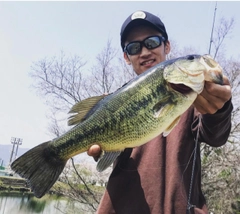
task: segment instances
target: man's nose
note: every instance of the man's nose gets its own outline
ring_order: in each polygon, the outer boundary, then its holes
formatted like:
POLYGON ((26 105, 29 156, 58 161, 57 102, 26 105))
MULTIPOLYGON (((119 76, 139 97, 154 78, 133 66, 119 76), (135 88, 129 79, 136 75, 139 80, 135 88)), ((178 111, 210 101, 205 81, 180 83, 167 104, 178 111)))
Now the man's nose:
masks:
POLYGON ((141 56, 150 55, 151 51, 144 46, 143 45, 141 52, 141 56))

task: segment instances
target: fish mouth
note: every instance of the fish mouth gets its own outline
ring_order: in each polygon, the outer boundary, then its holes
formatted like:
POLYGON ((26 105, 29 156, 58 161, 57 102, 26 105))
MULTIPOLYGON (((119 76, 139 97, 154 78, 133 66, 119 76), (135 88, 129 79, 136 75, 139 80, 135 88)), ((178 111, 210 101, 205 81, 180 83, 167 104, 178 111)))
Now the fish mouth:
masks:
POLYGON ((182 94, 187 94, 193 91, 191 88, 183 84, 179 84, 169 83, 171 88, 176 91, 177 91, 182 94))

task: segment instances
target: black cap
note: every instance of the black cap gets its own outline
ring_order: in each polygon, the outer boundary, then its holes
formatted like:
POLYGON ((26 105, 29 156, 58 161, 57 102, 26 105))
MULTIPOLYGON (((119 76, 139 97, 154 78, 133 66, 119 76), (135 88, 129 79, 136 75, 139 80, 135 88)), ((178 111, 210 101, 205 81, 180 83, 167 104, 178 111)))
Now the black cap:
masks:
POLYGON ((168 40, 168 36, 164 25, 160 18, 148 12, 144 11, 136 11, 127 18, 123 24, 121 30, 120 34, 121 38, 121 43, 122 49, 124 49, 124 45, 126 38, 127 35, 130 29, 133 27, 144 23, 150 26, 151 26, 161 33, 162 35, 166 40, 166 41, 168 40))

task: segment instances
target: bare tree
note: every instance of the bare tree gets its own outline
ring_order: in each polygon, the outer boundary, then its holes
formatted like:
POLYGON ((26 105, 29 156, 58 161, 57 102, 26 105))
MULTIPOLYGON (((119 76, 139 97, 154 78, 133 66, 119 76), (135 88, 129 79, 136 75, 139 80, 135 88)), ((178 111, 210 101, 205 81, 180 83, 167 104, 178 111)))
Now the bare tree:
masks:
POLYGON ((127 83, 127 82, 137 76, 136 75, 136 74, 133 69, 132 66, 131 66, 126 63, 124 57, 123 59, 123 54, 122 51, 118 57, 118 66, 117 70, 116 74, 117 72, 117 77, 119 81, 119 83, 118 87, 120 87, 124 84, 127 83))
POLYGON ((240 110, 239 96, 240 76, 239 67, 235 70, 229 59, 228 62, 228 70, 226 67, 224 71, 230 71, 232 77, 229 78, 232 84, 232 100, 234 107, 232 114, 232 127, 227 143, 223 146, 219 148, 214 148, 204 144, 201 145, 202 164, 202 176, 203 190, 205 193, 209 207, 209 209, 212 213, 227 214, 235 213, 234 210, 239 212, 240 211, 238 202, 240 197, 240 187, 239 189, 240 181, 240 137, 240 110))
POLYGON ((199 52, 196 48, 191 46, 187 47, 180 48, 179 44, 174 40, 172 40, 170 41, 171 47, 171 51, 167 56, 168 61, 170 59, 171 59, 187 55, 191 54, 195 54, 199 52))
POLYGON ((231 143, 232 139, 236 139, 234 141, 238 140, 239 144, 240 142, 240 101, 240 75, 240 59, 238 60, 231 59, 227 61, 223 67, 223 69, 225 73, 228 77, 230 81, 232 89, 232 100, 234 108, 233 107, 232 118, 232 125, 231 134, 229 140, 231 143))
POLYGON ((65 132, 70 127, 67 127, 66 118, 68 117, 67 113, 74 104, 82 99, 84 93, 81 89, 83 84, 83 77, 82 73, 86 62, 81 57, 76 55, 72 56, 67 56, 62 50, 59 55, 54 57, 48 58, 47 57, 36 62, 31 66, 30 76, 33 80, 32 86, 36 91, 43 99, 49 107, 49 111, 47 115, 49 121, 49 128, 48 132, 55 137, 59 136, 65 132))
POLYGON ((234 213, 233 206, 237 204, 237 198, 240 194, 240 173, 239 175, 240 167, 239 169, 240 163, 239 149, 237 145, 229 143, 221 148, 211 148, 206 146, 204 150, 202 150, 203 154, 202 162, 203 168, 202 173, 202 177, 203 189, 208 203, 209 211, 213 213, 222 214, 230 214, 234 213))
POLYGON ((127 67, 126 63, 123 61, 122 56, 120 58, 118 55, 118 51, 112 47, 110 39, 108 40, 106 46, 101 53, 97 55, 96 60, 96 64, 92 65, 91 73, 88 77, 84 85, 87 97, 105 94, 108 94, 116 90, 136 75, 131 68, 127 67))
POLYGON ((71 57, 67 57, 62 50, 59 57, 54 56, 51 59, 45 58, 37 62, 32 65, 30 75, 34 81, 33 88, 35 88, 38 94, 44 98, 46 103, 52 108, 56 111, 61 110, 68 110, 72 105, 81 100, 82 96, 81 92, 82 78, 82 70, 86 62, 80 57, 76 55, 71 57))
POLYGON ((111 93, 109 92, 113 90, 114 86, 115 78, 114 71, 115 69, 113 63, 112 63, 117 53, 117 51, 113 48, 112 47, 110 39, 109 41, 108 39, 106 47, 102 50, 102 52, 97 55, 96 60, 96 64, 92 66, 91 73, 88 77, 86 82, 84 86, 88 97, 91 96, 105 94, 111 93))
MULTIPOLYGON (((101 195, 102 195, 102 191, 96 191, 97 187, 93 188, 93 186, 90 179, 92 173, 91 172, 84 164, 81 164, 81 167, 75 165, 73 158, 71 158, 60 177, 60 181, 68 185, 68 187, 66 188, 62 188, 61 186, 55 185, 53 189, 55 193, 57 193, 63 195, 69 199, 70 203, 75 204, 73 203, 78 203, 83 205, 77 207, 78 211, 78 212, 82 213, 84 210, 84 213, 90 213, 95 212, 99 203, 101 195)), ((65 213, 69 213, 68 209, 65 213)))
POLYGON ((240 209, 239 202, 240 194, 240 190, 239 186, 240 182, 240 141, 239 142, 240 137, 239 133, 240 129, 240 114, 239 93, 240 79, 239 60, 227 59, 225 58, 223 44, 224 40, 230 35, 233 28, 234 20, 233 18, 228 21, 224 18, 221 18, 218 26, 215 31, 212 42, 214 46, 213 57, 217 59, 222 67, 225 75, 227 75, 230 81, 232 89, 232 101, 234 108, 232 114, 232 127, 230 135, 226 144, 219 148, 214 148, 204 144, 201 145, 202 164, 202 176, 203 190, 206 196, 209 208, 209 211, 213 213, 224 214, 238 213, 240 209))
POLYGON ((229 20, 223 17, 222 16, 216 29, 215 32, 214 36, 212 41, 215 49, 213 54, 212 55, 215 59, 219 53, 220 49, 220 48, 224 48, 223 43, 227 36, 230 36, 234 25, 234 18, 232 18, 229 20))

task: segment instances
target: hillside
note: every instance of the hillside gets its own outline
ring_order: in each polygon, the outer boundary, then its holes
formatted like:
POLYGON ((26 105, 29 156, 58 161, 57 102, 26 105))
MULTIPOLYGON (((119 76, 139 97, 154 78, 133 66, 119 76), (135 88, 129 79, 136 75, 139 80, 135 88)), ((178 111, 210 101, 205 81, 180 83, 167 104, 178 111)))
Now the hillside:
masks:
MULTIPOLYGON (((7 145, 6 143, 6 145, 0 144, 0 167, 1 165, 5 167, 9 164, 9 163, 12 150, 13 145, 11 144, 7 145), (3 159, 3 164, 2 162, 3 159)), ((18 149, 17 157, 18 157, 30 149, 26 148, 21 148, 21 146, 19 146, 18 149)), ((12 160, 16 159, 15 158, 15 154, 13 154, 13 158, 12 160)), ((16 151, 16 146, 15 149, 16 151)))

